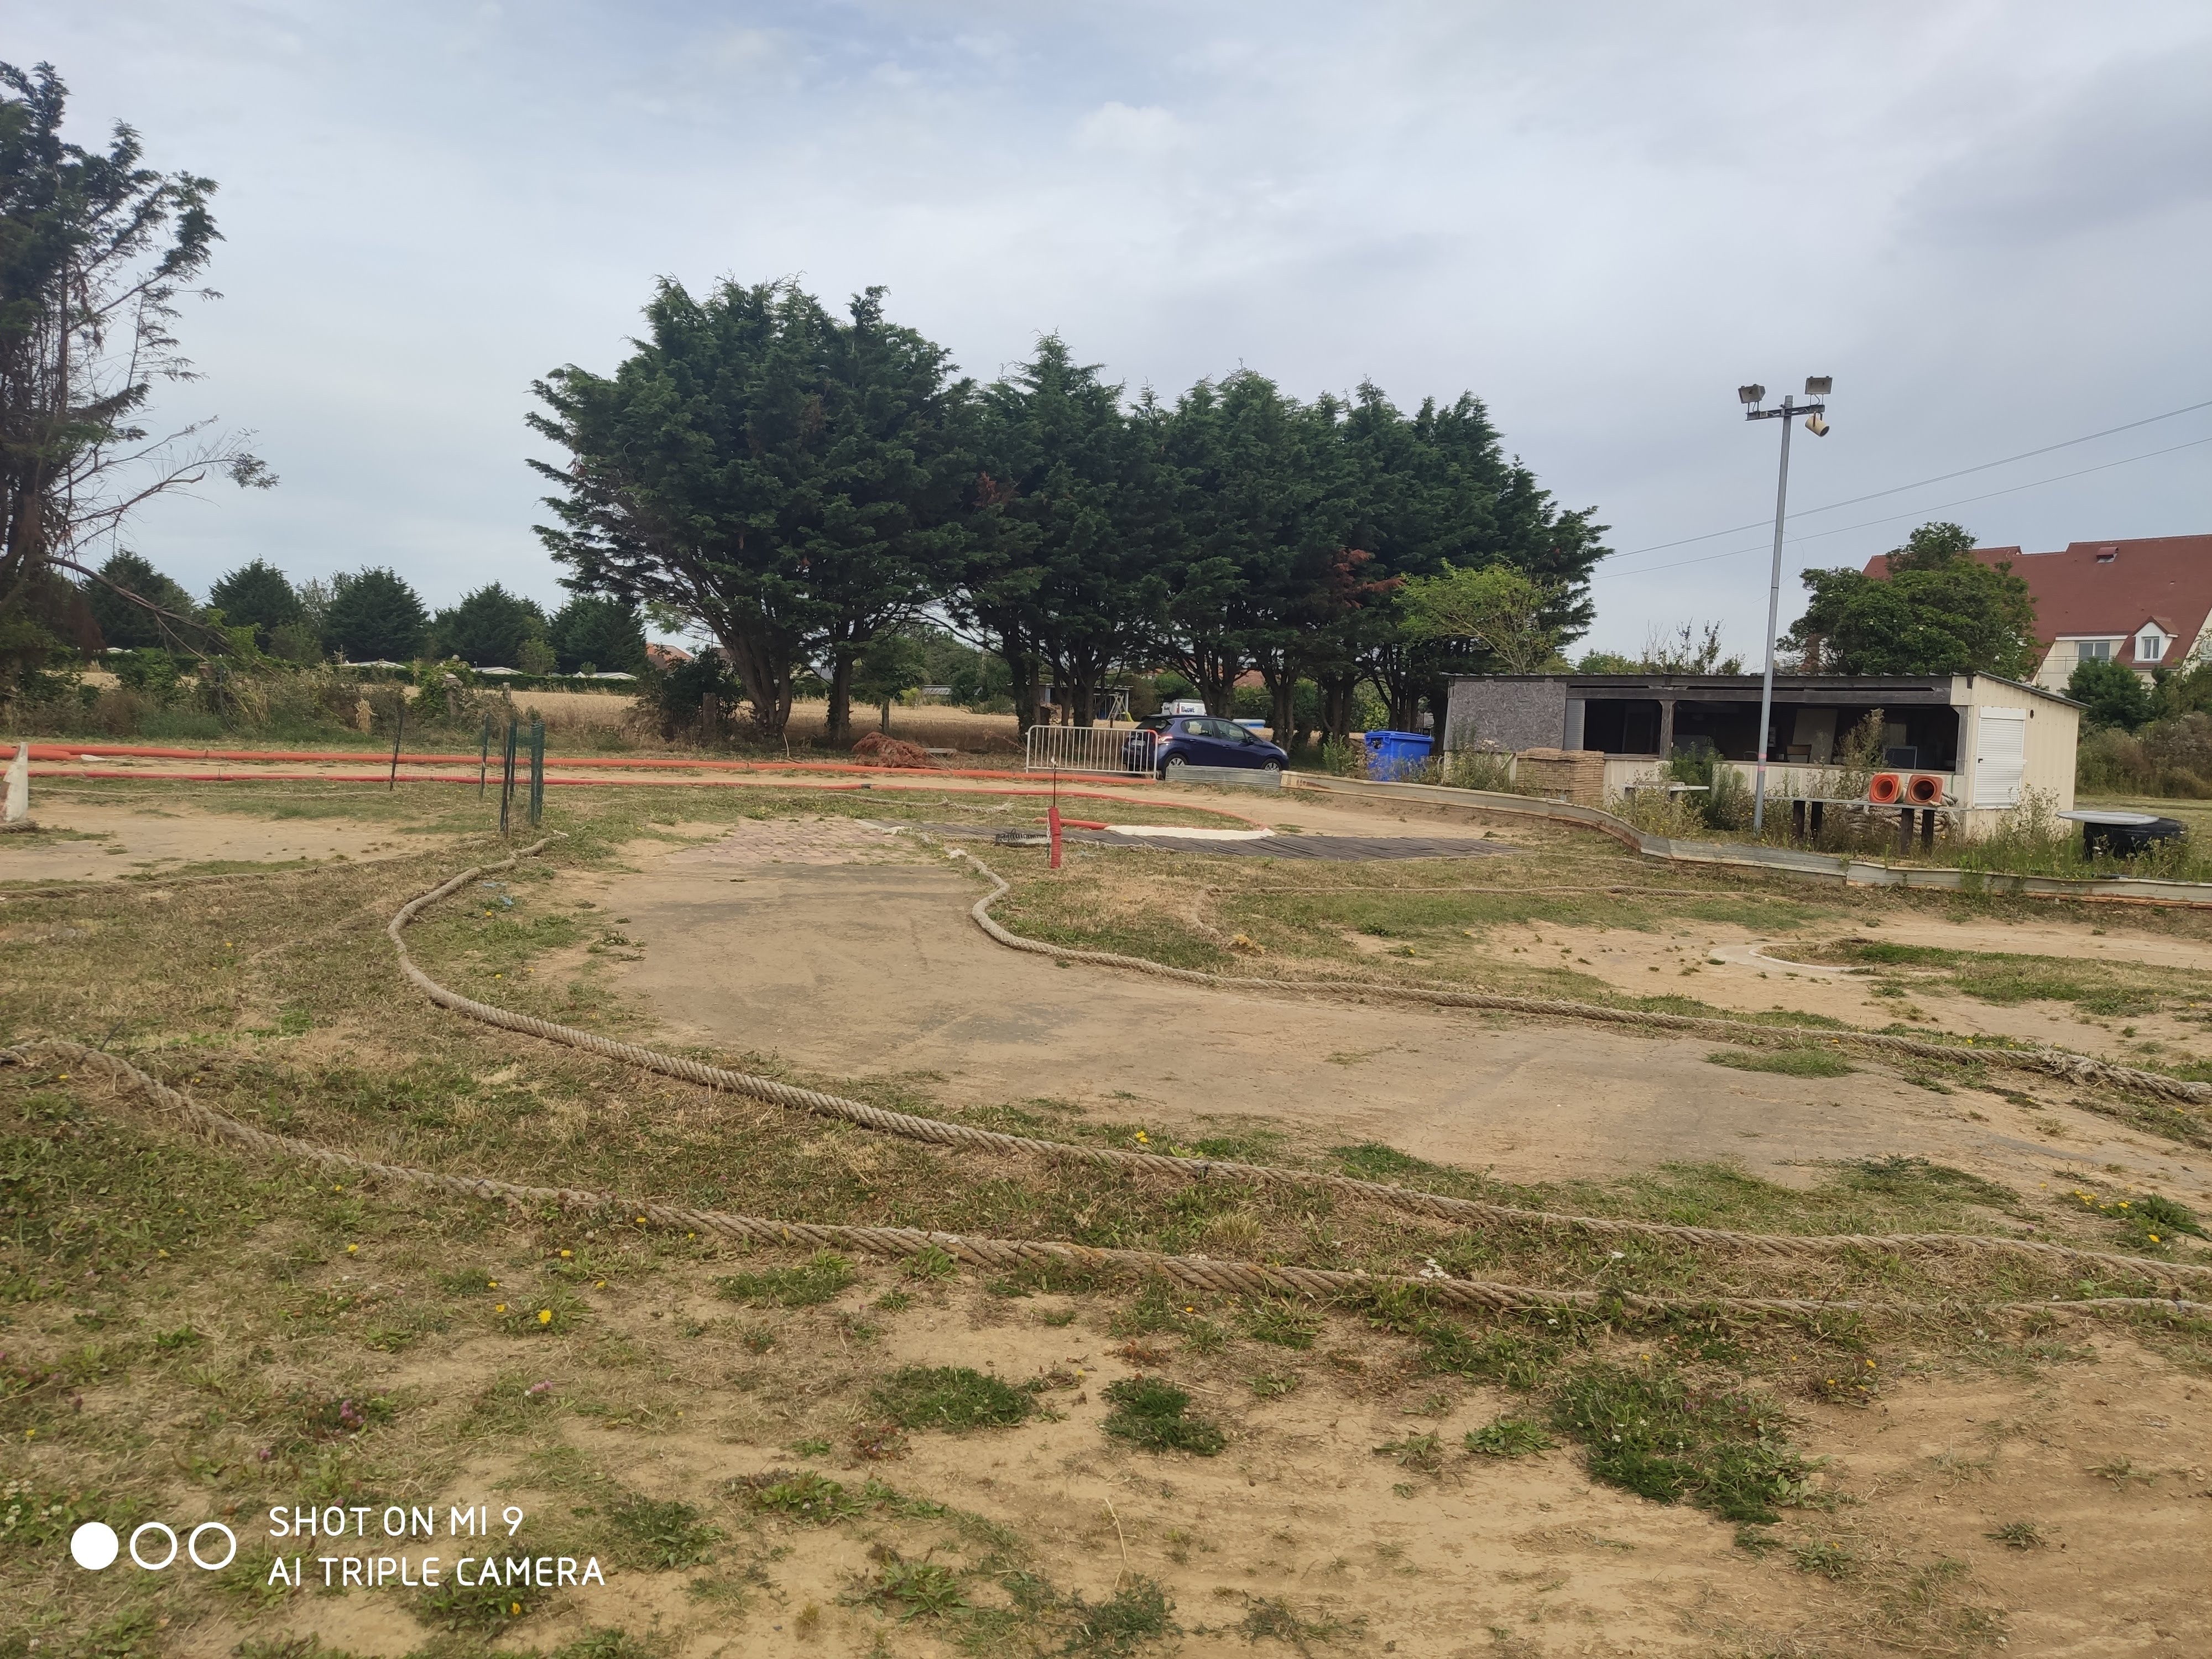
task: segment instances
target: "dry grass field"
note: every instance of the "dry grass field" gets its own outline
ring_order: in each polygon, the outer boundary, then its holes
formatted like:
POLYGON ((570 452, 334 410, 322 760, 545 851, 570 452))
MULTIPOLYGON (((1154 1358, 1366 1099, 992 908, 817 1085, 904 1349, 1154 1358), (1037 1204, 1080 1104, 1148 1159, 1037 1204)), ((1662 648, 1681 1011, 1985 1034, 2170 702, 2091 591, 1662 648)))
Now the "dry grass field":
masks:
MULTIPOLYGON (((479 1000, 935 1118, 1066 1145, 1273 1165, 1279 1180, 1154 1173, 1053 1154, 942 1150, 462 1019, 405 986, 382 930, 402 901, 502 851, 471 791, 142 781, 46 787, 41 836, 0 843, 0 1042, 60 1037, 106 1048, 235 1121, 374 1162, 596 1194, 568 1205, 467 1197, 202 1139, 143 1097, 50 1056, 0 1069, 0 1655, 753 1656, 2167 1654, 2212 1645, 2197 1584, 2212 1529, 2205 1444, 2212 1327, 2189 1310, 2069 1307, 2096 1297, 2150 1296, 2206 1250, 2208 1113, 1978 1062, 1893 1064, 1761 1037, 1779 1022, 1954 1033, 2033 1015, 2033 1035, 2187 1078, 2204 1066, 2200 921, 1932 895, 1864 896, 1653 870, 1596 838, 1497 825, 1505 857, 1360 865, 1082 848, 1055 874, 1034 848, 963 842, 1014 884, 999 915, 1019 933, 1218 971, 1456 984, 1742 1018, 1740 1043, 1315 995, 1219 992, 1005 951, 967 921, 981 878, 902 825, 1029 826, 1034 799, 758 788, 554 791, 545 853, 468 884, 407 935, 425 972, 479 1000), (1218 1291, 1098 1268, 975 1269, 946 1252, 738 1242, 646 1215, 659 1202, 799 1223, 908 1227, 1375 1275, 1334 1298, 1218 1291), (1346 1174, 1514 1207, 1774 1235, 1962 1233, 2064 1242, 2138 1264, 1874 1247, 1802 1255, 1506 1218, 1436 1220, 1329 1183, 1346 1174), (222 1571, 76 1568, 67 1544, 85 1521, 228 1525, 240 1553, 222 1571), (1592 1294, 1583 1304, 1472 1316, 1426 1289, 1450 1279, 1592 1294), (93 879, 40 876, 46 850, 109 845, 93 879), (343 1536, 272 1536, 271 1512, 339 1512, 343 1536), (134 820, 207 860, 131 857, 134 820), (481 1583, 485 1557, 550 1564, 481 1583), (1728 1301, 1802 1298, 1777 1317, 1728 1301)), ((1305 801, 1222 798, 1297 830, 1425 831, 1305 801)))

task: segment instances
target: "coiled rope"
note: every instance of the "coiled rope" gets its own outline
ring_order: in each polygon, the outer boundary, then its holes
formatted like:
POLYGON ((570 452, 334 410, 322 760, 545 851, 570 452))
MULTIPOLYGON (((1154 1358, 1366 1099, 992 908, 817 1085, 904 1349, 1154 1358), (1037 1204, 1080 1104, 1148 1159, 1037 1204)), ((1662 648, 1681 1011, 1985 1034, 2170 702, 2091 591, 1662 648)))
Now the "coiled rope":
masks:
MULTIPOLYGON (((2179 1291, 2182 1281, 2212 1277, 2212 1264, 2178 1263, 2075 1249, 2034 1240, 1954 1234, 1787 1236, 1759 1234, 1672 1224, 1556 1213, 1443 1195, 1330 1173, 1300 1171, 1261 1164, 1050 1141, 911 1115, 617 1040, 468 998, 432 979, 411 961, 402 932, 422 911, 490 872, 509 867, 551 843, 549 836, 496 863, 465 871, 401 906, 386 928, 404 975, 434 1003, 483 1023, 575 1048, 641 1069, 930 1145, 1002 1155, 1036 1155, 1200 1181, 1233 1179, 1281 1188, 1317 1186, 1442 1221, 1498 1223, 1572 1231, 1600 1238, 1632 1237, 1780 1259, 1806 1259, 1863 1252, 1954 1256, 1989 1254, 2021 1257, 2069 1272, 2121 1273, 2179 1291)), ((996 929, 979 902, 976 920, 996 929)), ((993 897, 1006 890, 1003 880, 976 861, 1000 884, 993 897)), ((1053 949, 1024 940, 1017 948, 1053 949)))
MULTIPOLYGON (((1154 1275, 1206 1293, 1291 1295, 1332 1302, 1393 1289, 1418 1289, 1438 1304, 1466 1311, 1500 1313, 1557 1309, 1620 1310, 1646 1315, 1729 1313, 1803 1318, 1838 1313, 1926 1315, 1945 1305, 1780 1297, 1670 1297, 1629 1292, 1550 1289, 1450 1278, 1430 1279, 1266 1265, 1123 1249, 1097 1249, 1054 1242, 983 1238, 915 1229, 823 1224, 695 1209, 604 1192, 538 1186, 375 1162, 301 1139, 260 1129, 192 1100, 122 1058, 69 1041, 39 1038, 0 1049, 0 1060, 18 1066, 64 1065, 99 1073, 144 1095, 188 1126, 223 1144, 260 1156, 291 1158, 356 1178, 410 1186, 462 1198, 592 1212, 617 1210, 643 1223, 749 1242, 817 1249, 840 1248, 880 1257, 908 1258, 933 1246, 973 1267, 1000 1270, 1048 1267, 1154 1275)), ((2212 1304, 2175 1298, 2107 1297, 2052 1303, 1952 1304, 1980 1315, 2082 1310, 2212 1315, 2212 1304)))
POLYGON ((1884 1033, 1760 1024, 1711 1017, 1681 1015, 1559 999, 1521 997, 1437 986, 1411 986, 1341 976, 1295 979, 1218 975, 1111 952, 1066 947, 1013 933, 990 915, 990 908, 1011 889, 1005 878, 963 849, 947 847, 948 854, 965 860, 994 884, 994 890, 971 908, 971 917, 989 937, 1009 948, 1083 963, 1115 968, 1219 988, 1357 994, 1364 998, 1521 1013, 1597 1023, 1684 1031, 1741 1042, 1825 1042, 1872 1052, 1956 1062, 1974 1061, 2050 1075, 2077 1085, 2110 1086, 2140 1094, 2197 1103, 2212 1102, 2212 1086, 2058 1049, 1966 1047, 1884 1033))

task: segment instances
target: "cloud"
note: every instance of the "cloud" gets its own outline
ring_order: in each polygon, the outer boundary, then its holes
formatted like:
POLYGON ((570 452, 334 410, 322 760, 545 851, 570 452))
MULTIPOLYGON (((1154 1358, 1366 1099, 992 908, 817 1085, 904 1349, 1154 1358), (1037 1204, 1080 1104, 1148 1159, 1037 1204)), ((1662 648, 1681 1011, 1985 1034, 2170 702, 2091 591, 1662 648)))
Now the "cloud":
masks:
POLYGON ((1157 106, 1136 107, 1117 101, 1109 101, 1083 116, 1076 128, 1078 145, 1087 149, 1156 159, 1184 146, 1188 135, 1172 113, 1157 106))

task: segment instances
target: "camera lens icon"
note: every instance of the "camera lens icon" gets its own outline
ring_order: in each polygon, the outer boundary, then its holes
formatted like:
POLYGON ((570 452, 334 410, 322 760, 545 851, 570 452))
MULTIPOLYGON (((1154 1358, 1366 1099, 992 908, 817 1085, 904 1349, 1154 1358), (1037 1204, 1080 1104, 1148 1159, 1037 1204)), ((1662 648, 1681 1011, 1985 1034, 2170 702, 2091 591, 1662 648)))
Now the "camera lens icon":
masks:
MULTIPOLYGON (((123 1547, 116 1531, 106 1522, 87 1522, 76 1528, 70 1540, 70 1556, 81 1568, 98 1572, 114 1564, 123 1547)), ((236 1554, 236 1538, 230 1529, 219 1522, 204 1522, 191 1529, 184 1547, 194 1565, 205 1571, 218 1571, 228 1565, 236 1554), (203 1553, 202 1538, 209 1534, 218 1534, 225 1548, 219 1559, 211 1559, 203 1553)), ((176 1560, 179 1544, 175 1531, 164 1523, 150 1521, 139 1526, 131 1534, 129 1548, 131 1560, 143 1570, 160 1571, 176 1560), (142 1544, 158 1551, 165 1542, 167 1548, 156 1559, 142 1553, 142 1544)))
POLYGON ((71 1536, 70 1553, 76 1565, 88 1571, 102 1571, 112 1564, 119 1553, 120 1541, 115 1530, 105 1522, 88 1522, 77 1527, 71 1536))

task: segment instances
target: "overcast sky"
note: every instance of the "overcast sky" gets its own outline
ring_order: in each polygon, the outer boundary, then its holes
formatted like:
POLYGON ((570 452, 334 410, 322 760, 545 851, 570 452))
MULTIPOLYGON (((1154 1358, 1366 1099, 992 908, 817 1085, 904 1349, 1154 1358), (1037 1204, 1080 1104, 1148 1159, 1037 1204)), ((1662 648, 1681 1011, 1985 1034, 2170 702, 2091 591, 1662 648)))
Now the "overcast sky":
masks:
MULTIPOLYGON (((560 363, 611 368, 655 280, 796 278, 830 301, 884 283, 891 313, 948 345, 966 373, 992 377, 1051 330, 1134 389, 1254 368, 1303 398, 1373 379, 1405 406, 1472 389, 1556 498, 1613 526, 1592 643, 1633 650, 1652 627, 1713 619, 1749 654, 1764 632, 1766 532, 1642 550, 1771 518, 1778 422, 1744 423, 1734 388, 1834 375, 1831 435, 1796 441, 1792 504, 1813 508, 2212 399, 2212 9, 2196 0, 2097 4, 1908 0, 1850 6, 1624 3, 468 3, 16 0, 0 56, 61 70, 81 143, 124 118, 141 130, 151 163, 217 179, 219 301, 189 307, 181 331, 206 378, 165 394, 164 410, 252 428, 283 485, 264 494, 218 488, 147 514, 129 540, 193 589, 258 555, 301 577, 390 563, 441 605, 491 579, 557 603, 556 572, 538 549, 529 382, 560 363)), ((2039 551, 2079 539, 2212 532, 2212 409, 1802 522, 1787 567, 1862 562, 1929 516, 2039 551)))

